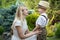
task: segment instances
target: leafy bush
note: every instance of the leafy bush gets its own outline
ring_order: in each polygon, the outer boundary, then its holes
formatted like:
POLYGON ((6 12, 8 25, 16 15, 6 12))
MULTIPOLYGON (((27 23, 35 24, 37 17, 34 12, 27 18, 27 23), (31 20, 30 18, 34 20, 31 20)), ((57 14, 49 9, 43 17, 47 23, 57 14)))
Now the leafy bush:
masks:
POLYGON ((50 27, 46 27, 47 31, 47 36, 50 37, 54 36, 55 35, 55 31, 54 33, 53 31, 50 27))
POLYGON ((59 14, 57 10, 55 16, 55 17, 53 21, 52 22, 52 23, 56 23, 60 22, 60 12, 59 14))
POLYGON ((4 31, 4 27, 0 26, 0 36, 4 31))
POLYGON ((31 30, 35 27, 35 23, 39 15, 35 12, 36 13, 31 14, 26 17, 29 28, 31 30))
POLYGON ((14 16, 16 11, 16 7, 17 6, 13 5, 9 8, 1 8, 0 11, 0 17, 1 21, 0 19, 0 25, 4 27, 5 29, 5 31, 10 31, 10 27, 14 19, 14 16))
POLYGON ((56 37, 60 38, 60 23, 58 23, 55 25, 57 29, 55 33, 56 37))

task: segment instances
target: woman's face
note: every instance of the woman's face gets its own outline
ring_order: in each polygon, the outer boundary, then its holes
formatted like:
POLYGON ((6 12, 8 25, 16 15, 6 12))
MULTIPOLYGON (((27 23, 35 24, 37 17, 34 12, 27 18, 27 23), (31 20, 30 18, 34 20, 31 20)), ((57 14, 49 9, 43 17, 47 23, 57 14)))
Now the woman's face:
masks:
POLYGON ((28 10, 25 6, 23 9, 23 15, 27 16, 28 14, 28 10))

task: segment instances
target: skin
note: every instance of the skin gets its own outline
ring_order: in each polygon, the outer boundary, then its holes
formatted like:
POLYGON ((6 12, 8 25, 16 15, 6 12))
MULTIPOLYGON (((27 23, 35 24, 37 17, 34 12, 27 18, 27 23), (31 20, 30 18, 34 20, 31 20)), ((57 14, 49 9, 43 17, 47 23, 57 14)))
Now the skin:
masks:
MULTIPOLYGON (((29 32, 28 28, 25 33, 27 34, 23 34, 22 28, 20 26, 16 26, 17 31, 20 38, 23 39, 27 38, 34 35, 38 34, 42 31, 37 30, 33 32, 34 31, 30 32, 29 32)), ((28 15, 28 11, 26 7, 24 7, 23 12, 23 18, 24 18, 28 15)))
MULTIPOLYGON (((47 12, 46 11, 46 9, 44 9, 40 7, 41 8, 38 8, 39 15, 40 14, 47 12)), ((40 29, 41 26, 38 24, 37 24, 35 28, 32 30, 35 31, 37 30, 40 29)), ((41 29, 40 31, 42 31, 41 29)))
POLYGON ((33 35, 35 35, 39 33, 39 31, 31 32, 25 35, 23 34, 22 29, 22 28, 18 26, 16 27, 19 37, 22 39, 24 39, 29 37, 33 35))
POLYGON ((38 8, 38 12, 41 14, 46 12, 46 10, 42 8, 38 8))

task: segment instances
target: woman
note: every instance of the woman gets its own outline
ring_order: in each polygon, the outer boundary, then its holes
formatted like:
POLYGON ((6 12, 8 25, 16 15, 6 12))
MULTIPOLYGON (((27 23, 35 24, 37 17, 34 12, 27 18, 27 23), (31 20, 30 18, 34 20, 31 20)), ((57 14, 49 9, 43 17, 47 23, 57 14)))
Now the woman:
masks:
POLYGON ((36 40, 36 36, 34 36, 40 33, 41 32, 37 30, 33 32, 29 32, 27 24, 25 17, 28 15, 28 11, 26 7, 24 6, 18 6, 15 17, 15 21, 14 19, 11 29, 12 27, 13 33, 11 40, 32 40, 36 40), (32 38, 33 39, 31 39, 31 38, 32 38))

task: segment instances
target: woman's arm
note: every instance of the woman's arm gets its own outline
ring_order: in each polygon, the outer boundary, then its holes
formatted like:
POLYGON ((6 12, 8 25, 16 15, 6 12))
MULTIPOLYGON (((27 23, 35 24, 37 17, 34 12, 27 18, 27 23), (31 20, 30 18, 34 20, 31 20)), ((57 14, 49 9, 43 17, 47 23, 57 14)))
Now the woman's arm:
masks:
POLYGON ((25 32, 25 34, 31 33, 30 32, 28 28, 25 32))
POLYGON ((22 30, 21 27, 17 26, 16 27, 17 31, 20 38, 23 39, 27 38, 33 35, 40 33, 38 30, 33 32, 27 33, 29 34, 24 35, 22 30))

